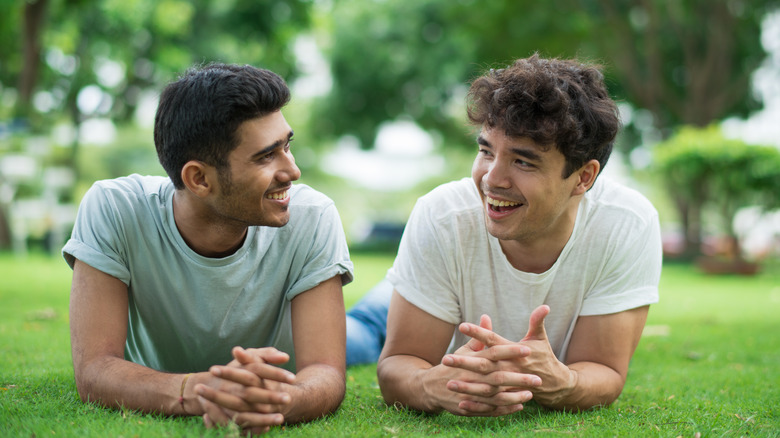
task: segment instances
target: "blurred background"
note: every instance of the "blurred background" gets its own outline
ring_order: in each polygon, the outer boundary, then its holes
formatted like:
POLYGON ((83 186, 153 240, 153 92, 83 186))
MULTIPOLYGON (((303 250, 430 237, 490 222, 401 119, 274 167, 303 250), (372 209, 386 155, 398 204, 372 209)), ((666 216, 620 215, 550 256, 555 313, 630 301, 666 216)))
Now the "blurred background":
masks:
POLYGON ((780 0, 488 0, 0 0, 0 250, 22 256, 33 250, 57 255, 70 233, 80 198, 95 180, 136 173, 165 175, 156 157, 151 130, 160 89, 189 67, 214 61, 255 65, 276 71, 291 84, 293 99, 284 114, 296 132, 293 150, 303 174, 302 180, 336 200, 352 251, 394 251, 415 199, 440 183, 468 176, 475 152, 474 131, 466 122, 464 100, 469 81, 489 68, 500 67, 537 52, 546 57, 574 57, 601 64, 625 125, 604 173, 642 191, 661 212, 666 261, 695 261, 705 271, 752 273, 780 256, 780 0))

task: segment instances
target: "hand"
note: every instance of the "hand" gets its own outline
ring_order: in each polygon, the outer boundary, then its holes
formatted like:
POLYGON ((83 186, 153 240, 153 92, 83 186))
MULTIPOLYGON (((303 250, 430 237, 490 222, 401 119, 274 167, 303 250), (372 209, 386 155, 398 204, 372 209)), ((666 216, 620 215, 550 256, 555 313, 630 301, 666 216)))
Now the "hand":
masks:
POLYGON ((529 347, 532 353, 521 362, 523 369, 540 377, 543 384, 533 390, 535 400, 546 406, 555 406, 572 391, 577 383, 577 373, 558 360, 553 351, 546 333, 543 321, 550 312, 549 306, 543 305, 535 309, 532 313, 529 320, 529 330, 520 343, 529 347))
POLYGON ((454 353, 443 357, 442 362, 446 377, 446 389, 452 392, 442 404, 443 408, 457 415, 476 416, 497 416, 509 414, 521 410, 524 403, 532 398, 531 392, 521 389, 533 383, 534 376, 530 376, 508 369, 503 362, 514 358, 523 357, 530 353, 529 349, 510 342, 492 332, 492 323, 488 315, 482 315, 479 326, 471 325, 477 329, 476 335, 454 353))
MULTIPOLYGON (((487 348, 468 357, 450 355, 443 359, 452 361, 452 366, 470 370, 501 369, 524 374, 528 377, 526 382, 511 389, 516 391, 525 390, 532 391, 534 399, 544 405, 555 405, 575 386, 577 378, 576 373, 557 359, 553 352, 544 327, 544 320, 551 310, 548 305, 541 305, 533 311, 529 320, 529 330, 520 342, 514 343, 503 338, 490 330, 466 323, 460 325, 461 332, 484 344, 487 348), (523 346, 529 354, 513 355, 506 350, 508 345, 523 346)), ((484 389, 470 385, 469 389, 471 394, 484 389)))
POLYGON ((203 418, 205 426, 226 425, 232 421, 245 430, 254 433, 262 433, 268 431, 271 427, 285 422, 281 411, 290 401, 290 395, 284 391, 284 384, 293 384, 296 375, 274 365, 282 364, 290 360, 288 355, 273 348, 266 348, 245 350, 240 347, 235 347, 232 352, 235 359, 226 366, 212 366, 210 372, 214 378, 209 384, 198 384, 195 389, 204 412, 203 418))

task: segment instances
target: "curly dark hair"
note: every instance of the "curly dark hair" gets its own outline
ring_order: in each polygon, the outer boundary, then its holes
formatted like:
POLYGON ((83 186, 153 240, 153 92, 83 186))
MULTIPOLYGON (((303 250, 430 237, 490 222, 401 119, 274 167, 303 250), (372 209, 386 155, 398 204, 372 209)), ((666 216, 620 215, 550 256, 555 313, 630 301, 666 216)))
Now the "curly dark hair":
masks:
POLYGON ((221 178, 225 174, 224 170, 229 169, 228 156, 238 145, 237 129, 242 123, 280 110, 290 99, 290 92, 284 80, 273 72, 247 65, 234 65, 214 63, 201 68, 190 69, 179 79, 167 85, 161 94, 155 119, 154 140, 159 160, 177 189, 185 188, 180 174, 183 167, 189 160, 198 160, 218 168, 221 178))
POLYGON ((574 60, 544 59, 535 54, 528 58, 516 60, 512 65, 502 69, 491 70, 473 82, 468 93, 468 118, 475 125, 503 129, 506 135, 512 137, 526 137, 543 146, 554 146, 564 155, 566 162, 563 177, 567 177, 591 159, 599 160, 602 170, 610 156, 615 136, 621 127, 616 104, 609 96, 599 66, 583 64, 574 60))

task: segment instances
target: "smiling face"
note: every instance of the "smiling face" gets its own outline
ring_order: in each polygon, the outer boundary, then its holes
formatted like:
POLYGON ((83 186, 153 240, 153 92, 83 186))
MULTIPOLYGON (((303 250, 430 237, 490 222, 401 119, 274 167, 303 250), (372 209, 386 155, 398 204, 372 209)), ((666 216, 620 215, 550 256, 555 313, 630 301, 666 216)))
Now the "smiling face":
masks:
POLYGON ((541 244, 551 244, 562 248, 572 231, 580 198, 587 188, 581 186, 582 169, 563 179, 565 158, 554 146, 544 147, 525 137, 517 138, 506 136, 501 129, 484 127, 478 138, 479 152, 473 164, 472 177, 482 198, 486 224, 489 233, 502 241, 502 245, 522 245, 531 249, 541 244))
POLYGON ((212 204, 212 211, 222 219, 234 224, 242 226, 260 225, 265 226, 281 227, 289 221, 288 207, 290 199, 288 192, 292 182, 300 178, 300 171, 296 165, 290 147, 293 132, 280 111, 262 117, 246 121, 239 126, 237 133, 239 144, 228 156, 229 168, 214 171, 219 172, 218 185, 212 204))

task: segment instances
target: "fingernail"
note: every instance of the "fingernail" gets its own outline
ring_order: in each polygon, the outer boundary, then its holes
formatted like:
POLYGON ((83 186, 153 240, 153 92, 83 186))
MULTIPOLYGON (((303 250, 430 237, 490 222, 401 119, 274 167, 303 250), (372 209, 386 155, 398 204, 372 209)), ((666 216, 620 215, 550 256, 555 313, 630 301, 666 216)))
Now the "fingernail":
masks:
POLYGON ((540 386, 542 383, 541 379, 538 377, 534 377, 532 381, 532 384, 536 386, 540 386))
POLYGON ((451 365, 453 364, 453 360, 451 356, 444 356, 442 359, 442 364, 447 365, 451 365))
POLYGON ((284 419, 282 415, 276 415, 274 419, 275 424, 281 424, 284 420, 284 419))

